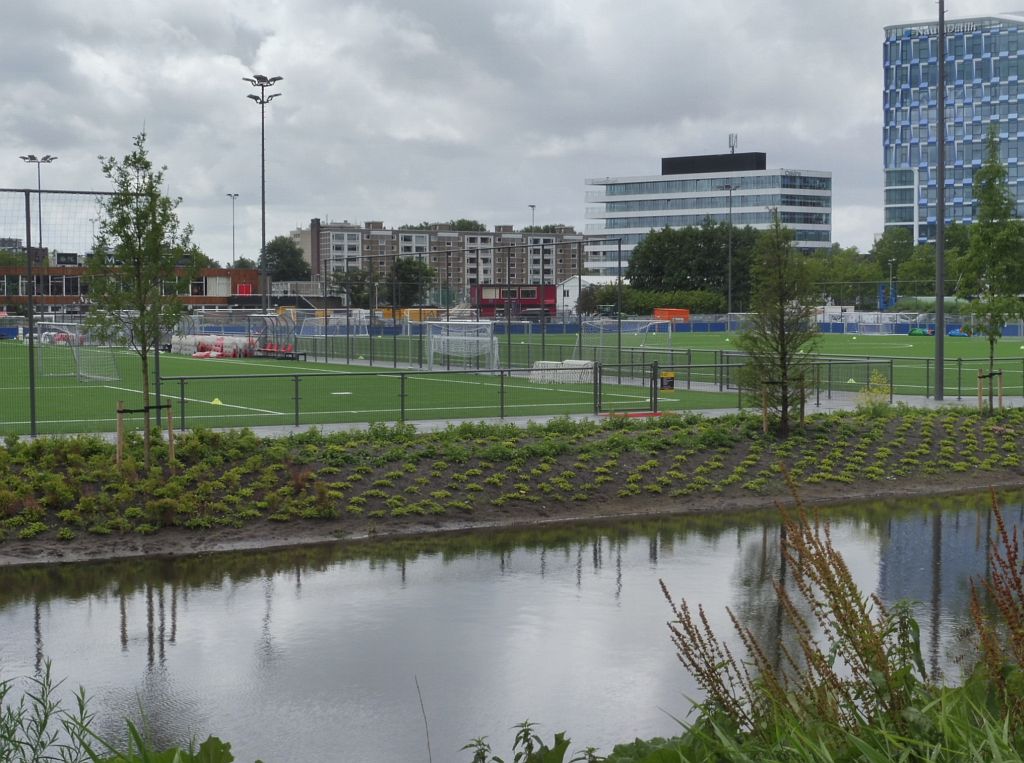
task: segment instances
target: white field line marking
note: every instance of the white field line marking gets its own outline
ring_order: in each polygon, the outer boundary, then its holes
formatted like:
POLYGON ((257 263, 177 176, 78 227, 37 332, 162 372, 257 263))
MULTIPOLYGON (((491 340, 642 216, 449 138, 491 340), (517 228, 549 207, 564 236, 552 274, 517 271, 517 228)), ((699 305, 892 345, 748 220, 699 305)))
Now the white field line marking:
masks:
MULTIPOLYGON (((544 391, 585 395, 593 395, 592 385, 586 389, 553 388, 509 383, 504 388, 537 391, 544 391)), ((501 386, 493 382, 444 379, 438 379, 422 376, 411 376, 408 378, 420 381, 428 381, 440 383, 461 384, 467 385, 486 386, 496 388, 501 386)), ((620 393, 603 392, 604 395, 639 400, 648 398, 644 395, 635 395, 620 393)), ((391 374, 381 375, 387 378, 400 378, 399 376, 391 374)))
MULTIPOLYGON (((234 408, 242 410, 274 415, 289 415, 285 412, 282 412, 226 403, 221 403, 220 405, 227 408, 234 408)), ((183 399, 188 402, 215 405, 211 401, 196 398, 186 397, 183 399)), ((141 391, 128 388, 117 387, 105 385, 107 388, 119 391, 132 392, 141 395, 141 391)), ((161 396, 176 401, 180 401, 182 397, 166 394, 161 396)))

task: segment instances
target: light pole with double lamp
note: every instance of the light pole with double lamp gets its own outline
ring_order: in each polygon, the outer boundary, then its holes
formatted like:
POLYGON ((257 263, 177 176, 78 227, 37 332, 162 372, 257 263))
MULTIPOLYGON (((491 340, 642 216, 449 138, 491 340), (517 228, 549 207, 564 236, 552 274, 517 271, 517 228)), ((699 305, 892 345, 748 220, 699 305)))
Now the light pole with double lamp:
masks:
POLYGON ((262 305, 264 312, 269 312, 270 306, 270 285, 266 267, 266 194, 265 171, 265 106, 272 100, 280 95, 280 93, 267 94, 266 89, 273 86, 284 78, 277 76, 268 77, 260 74, 255 74, 251 77, 244 77, 243 80, 249 82, 252 86, 260 89, 260 95, 251 94, 246 96, 261 106, 261 245, 259 265, 259 271, 262 295, 262 305))
MULTIPOLYGON (((30 399, 30 432, 32 436, 37 435, 36 412, 34 347, 34 282, 31 237, 29 230, 26 240, 27 268, 26 272, 28 284, 27 305, 28 353, 30 399)), ((38 218, 37 235, 38 251, 42 254, 41 169, 41 164, 54 162, 58 157, 47 154, 37 158, 34 154, 28 154, 20 157, 24 162, 37 164, 37 202, 38 218)), ((26 193, 26 208, 28 203, 26 193)))

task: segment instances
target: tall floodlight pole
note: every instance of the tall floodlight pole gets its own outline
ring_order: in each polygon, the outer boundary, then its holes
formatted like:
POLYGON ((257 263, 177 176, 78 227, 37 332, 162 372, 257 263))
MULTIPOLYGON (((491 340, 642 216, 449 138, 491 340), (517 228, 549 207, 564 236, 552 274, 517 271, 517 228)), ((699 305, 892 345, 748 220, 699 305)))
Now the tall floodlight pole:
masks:
POLYGON ((719 187, 719 190, 726 190, 728 193, 728 232, 727 255, 727 311, 730 317, 733 311, 732 292, 732 239, 733 223, 732 219, 733 199, 733 191, 740 187, 735 184, 725 184, 719 187))
MULTIPOLYGON (((30 432, 33 437, 37 434, 35 385, 34 340, 34 280, 31 238, 30 233, 26 238, 27 267, 26 271, 28 283, 27 306, 28 352, 30 398, 30 432)), ((20 157, 24 162, 37 164, 37 198, 38 220, 37 234, 38 250, 42 253, 41 172, 41 164, 54 162, 58 157, 47 154, 37 158, 34 154, 28 154, 20 157)), ((28 195, 26 191, 26 208, 28 205, 28 195)), ((30 220, 27 210, 26 217, 30 220)))
POLYGON ((529 204, 528 206, 531 210, 531 228, 535 227, 535 210, 536 204, 529 204))
POLYGON ((945 328, 944 305, 944 274, 945 162, 945 62, 946 58, 945 9, 944 0, 939 0, 937 75, 937 93, 938 97, 936 133, 937 147, 937 168, 936 176, 937 190, 936 213, 936 272, 935 363, 935 386, 934 399, 938 401, 944 400, 944 342, 945 328))
POLYGON ((263 308, 265 312, 269 312, 270 304, 270 287, 268 275, 266 269, 266 203, 265 162, 265 106, 281 93, 266 94, 266 89, 273 86, 284 78, 277 76, 269 77, 259 74, 255 74, 251 77, 244 77, 243 80, 260 89, 260 95, 251 94, 246 96, 261 106, 261 245, 259 267, 263 308))
POLYGON ((238 193, 227 193, 226 196, 231 198, 232 208, 232 256, 231 263, 233 269, 235 266, 236 259, 235 252, 235 202, 239 195, 238 193))
POLYGON ((894 257, 888 259, 889 271, 889 300, 890 306, 894 305, 893 293, 894 277, 894 271, 893 269, 895 261, 894 257))

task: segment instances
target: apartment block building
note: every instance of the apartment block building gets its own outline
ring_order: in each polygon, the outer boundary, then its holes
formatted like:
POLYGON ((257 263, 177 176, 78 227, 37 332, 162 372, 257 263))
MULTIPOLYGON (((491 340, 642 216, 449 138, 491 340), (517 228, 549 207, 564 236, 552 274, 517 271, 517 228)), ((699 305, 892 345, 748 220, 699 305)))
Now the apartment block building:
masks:
POLYGON ((386 228, 380 220, 362 223, 326 222, 314 217, 308 227, 292 231, 291 237, 301 249, 315 277, 357 269, 382 274, 389 273, 398 257, 420 259, 435 271, 438 283, 455 295, 468 295, 471 286, 489 284, 511 284, 530 285, 553 284, 579 273, 582 265, 584 237, 569 226, 555 234, 514 230, 512 225, 496 225, 493 230, 459 231, 440 225, 428 230, 386 228))

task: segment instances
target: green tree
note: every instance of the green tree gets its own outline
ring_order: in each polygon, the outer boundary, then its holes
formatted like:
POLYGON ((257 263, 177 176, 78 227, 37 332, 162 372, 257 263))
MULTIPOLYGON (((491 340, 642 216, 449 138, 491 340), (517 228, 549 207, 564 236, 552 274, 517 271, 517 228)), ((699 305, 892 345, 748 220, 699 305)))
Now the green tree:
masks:
POLYGON ((417 224, 404 224, 399 226, 398 230, 433 230, 441 226, 446 226, 452 230, 459 231, 487 231, 487 226, 479 221, 462 218, 454 220, 450 220, 446 223, 424 221, 417 224))
POLYGON ((776 211, 771 228, 763 233, 758 242, 752 267, 751 314, 746 328, 739 337, 738 346, 749 356, 741 374, 744 386, 759 396, 779 417, 778 431, 783 438, 789 434, 791 408, 802 401, 817 330, 815 315, 818 291, 810 276, 811 272, 806 257, 797 251, 793 244, 793 231, 782 226, 776 211))
POLYGON ((409 257, 404 257, 396 260, 389 274, 389 287, 398 307, 410 307, 421 303, 424 299, 429 286, 435 275, 435 271, 423 261, 409 257))
POLYGON ((858 251, 855 247, 845 248, 835 245, 830 249, 812 254, 806 256, 811 279, 818 289, 818 301, 823 304, 831 300, 833 304, 866 306, 874 304, 877 298, 877 288, 882 276, 878 269, 875 259, 858 251))
POLYGON ((236 269, 258 269, 258 263, 251 259, 244 257, 240 257, 235 260, 233 267, 236 269))
POLYGON ((190 275, 179 278, 179 263, 196 261, 191 226, 181 227, 176 211, 181 200, 165 196, 162 191, 166 167, 155 169, 146 148, 144 131, 133 140, 134 149, 120 160, 114 157, 100 158, 102 171, 114 187, 113 193, 100 201, 102 211, 95 255, 88 259, 86 279, 91 307, 86 323, 98 336, 110 342, 126 343, 140 356, 144 415, 144 455, 147 468, 151 462, 150 355, 159 346, 162 336, 173 329, 184 312, 184 304, 180 296, 189 287, 190 275))
POLYGON ((898 267, 912 257, 914 245, 912 233, 908 227, 887 227, 883 233, 875 242, 870 251, 870 255, 876 262, 879 275, 885 274, 887 279, 889 260, 894 260, 894 266, 898 267))
POLYGON ((335 271, 332 278, 332 290, 346 295, 349 307, 368 309, 370 305, 372 275, 369 270, 357 269, 351 269, 344 271, 335 271))
MULTIPOLYGON (((711 291, 726 295, 729 288, 729 226, 725 223, 716 223, 707 220, 700 226, 681 228, 667 228, 649 233, 633 250, 625 275, 635 289, 656 291, 711 291)), ((732 289, 734 309, 739 309, 749 303, 749 273, 751 254, 759 233, 748 227, 740 229, 734 227, 732 231, 732 289)))
POLYGON ((302 281, 309 280, 311 272, 309 264, 303 258, 302 251, 296 242, 286 236, 278 236, 266 243, 265 264, 266 271, 273 281, 302 281))
POLYGON ((14 251, 6 250, 0 250, 0 266, 4 266, 25 267, 27 258, 24 252, 19 253, 14 251))
POLYGON ((989 407, 991 412, 995 348, 1005 325, 1010 320, 1024 316, 1024 302, 1019 295, 1024 291, 1024 260, 1020 257, 1024 246, 1024 223, 1015 218, 1015 198, 1009 187, 1006 167, 1000 162, 998 137, 994 125, 988 135, 985 160, 974 176, 974 191, 977 202, 977 221, 973 226, 967 252, 960 262, 962 268, 961 293, 973 297, 969 310, 975 320, 975 326, 987 338, 989 345, 989 407))

